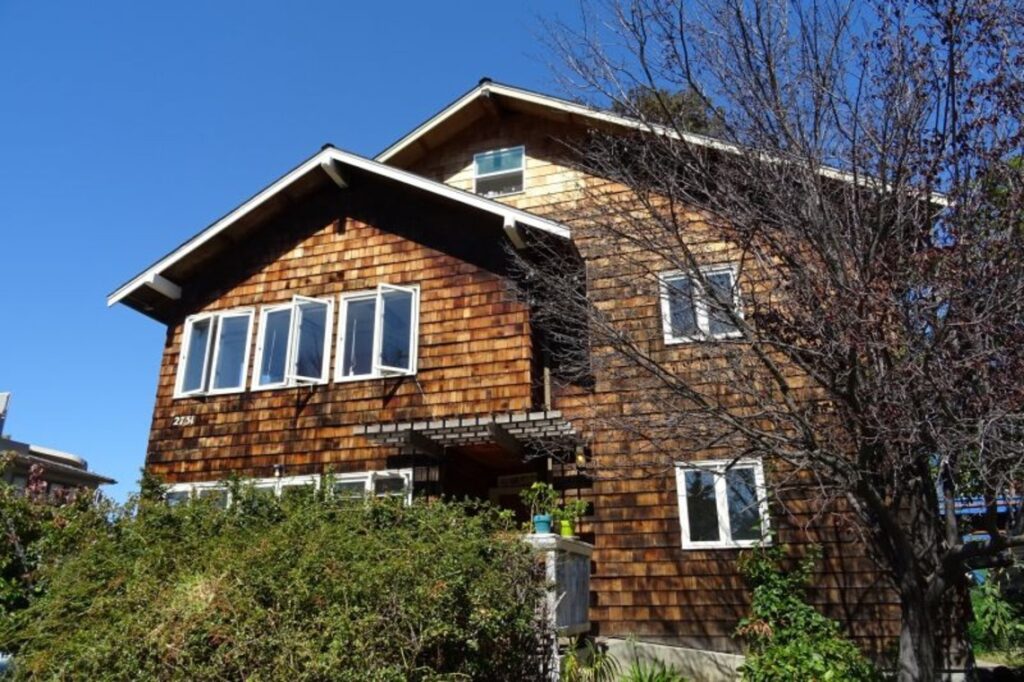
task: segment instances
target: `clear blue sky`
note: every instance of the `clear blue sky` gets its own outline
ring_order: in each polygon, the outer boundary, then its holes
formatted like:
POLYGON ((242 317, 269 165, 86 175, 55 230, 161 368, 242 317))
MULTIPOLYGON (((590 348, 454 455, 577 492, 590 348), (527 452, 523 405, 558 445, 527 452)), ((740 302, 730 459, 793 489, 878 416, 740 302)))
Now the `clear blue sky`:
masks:
POLYGON ((574 3, 537 0, 500 3, 461 2, 223 1, 137 2, 0 0, 0 297, 4 322, 0 340, 0 389, 15 393, 5 430, 14 438, 86 456, 92 468, 120 481, 107 491, 120 500, 134 487, 144 460, 165 327, 125 307, 106 308, 108 292, 328 142, 370 157, 475 84, 481 76, 550 92, 554 81, 540 37, 540 17, 555 10, 572 17, 574 3))

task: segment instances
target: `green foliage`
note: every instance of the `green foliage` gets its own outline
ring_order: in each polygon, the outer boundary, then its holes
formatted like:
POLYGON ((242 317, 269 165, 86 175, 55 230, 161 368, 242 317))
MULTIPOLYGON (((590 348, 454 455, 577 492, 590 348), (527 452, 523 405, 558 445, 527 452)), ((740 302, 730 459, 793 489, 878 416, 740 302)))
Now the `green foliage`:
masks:
POLYGON ((633 662, 625 675, 622 679, 622 682, 685 682, 685 678, 679 673, 661 661, 642 661, 638 660, 633 662))
POLYGON ((553 487, 549 484, 541 482, 535 482, 530 487, 525 489, 520 492, 520 496, 524 504, 530 508, 531 517, 542 514, 551 514, 557 508, 557 494, 553 487))
POLYGON ((1002 588, 1002 577, 998 571, 992 570, 984 583, 972 589, 971 596, 973 619, 969 626, 969 637, 976 650, 982 652, 998 652, 1005 653, 1017 658, 1024 658, 1024 606, 1009 599, 1002 588))
POLYGON ((618 678, 620 668, 617 659, 604 647, 599 647, 590 639, 586 639, 581 651, 578 640, 573 639, 568 647, 566 654, 562 657, 560 678, 562 682, 612 682, 618 678))
POLYGON ((61 560, 37 565, 39 589, 24 606, 0 619, 0 649, 15 654, 15 679, 310 680, 530 680, 540 671, 536 608, 544 587, 533 556, 503 515, 484 505, 417 502, 408 507, 394 500, 355 502, 310 493, 277 500, 235 482, 232 508, 223 510, 204 500, 172 507, 156 501, 152 489, 77 539, 75 552, 61 553, 61 560))
POLYGON ((784 551, 780 546, 768 548, 757 548, 741 557, 741 570, 752 591, 751 615, 740 622, 737 633, 749 642, 750 651, 741 670, 744 680, 751 682, 765 682, 773 680, 812 681, 863 681, 880 679, 878 673, 852 642, 845 638, 836 622, 825 617, 806 602, 805 590, 813 567, 819 556, 816 550, 804 558, 795 569, 783 570, 784 551))

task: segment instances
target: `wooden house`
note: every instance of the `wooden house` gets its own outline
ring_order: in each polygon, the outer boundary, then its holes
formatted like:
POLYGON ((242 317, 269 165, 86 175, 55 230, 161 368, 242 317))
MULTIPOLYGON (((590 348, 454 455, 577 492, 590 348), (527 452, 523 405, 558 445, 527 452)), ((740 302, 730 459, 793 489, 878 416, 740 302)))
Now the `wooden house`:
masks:
MULTIPOLYGON (((238 474, 279 492, 291 486, 316 485, 321 473, 332 471, 337 490, 372 494, 473 496, 515 507, 520 489, 536 480, 551 480, 592 503, 581 533, 593 546, 589 617, 594 635, 725 654, 741 650, 733 632, 750 602, 736 563, 741 550, 762 540, 767 527, 786 545, 823 543, 826 562, 811 597, 872 651, 881 651, 898 631, 898 610, 860 544, 834 527, 807 528, 777 514, 764 496, 766 469, 759 460, 691 468, 686 461, 659 475, 588 475, 604 461, 629 458, 629 439, 593 418, 601 410, 654 409, 639 395, 597 374, 589 386, 556 386, 529 304, 513 293, 512 255, 530 237, 577 254, 591 293, 606 296, 615 288, 602 269, 601 245, 577 238, 582 188, 607 182, 578 170, 565 143, 592 128, 630 132, 641 128, 634 120, 486 80, 372 159, 325 147, 113 292, 107 302, 129 306, 167 326, 145 468, 170 483, 170 496, 224 496, 223 480, 238 474), (747 501, 741 510, 726 485, 747 501)), ((665 273, 661 280, 642 281, 611 304, 649 331, 666 352, 683 352, 687 343, 711 343, 729 331, 664 296, 665 282, 686 273, 665 273), (694 334, 676 334, 666 319, 689 314, 694 334)), ((739 288, 729 264, 718 259, 711 274, 726 286, 739 288)))

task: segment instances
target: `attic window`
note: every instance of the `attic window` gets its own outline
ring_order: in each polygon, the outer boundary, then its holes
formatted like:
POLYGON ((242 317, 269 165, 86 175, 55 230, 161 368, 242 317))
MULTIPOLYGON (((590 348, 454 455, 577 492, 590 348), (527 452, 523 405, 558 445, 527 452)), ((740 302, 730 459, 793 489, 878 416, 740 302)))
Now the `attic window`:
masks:
POLYGON ((255 389, 322 383, 326 382, 333 305, 331 299, 319 299, 296 296, 291 303, 265 307, 261 310, 260 328, 256 352, 256 364, 253 385, 255 389))
POLYGON ((525 163, 525 147, 520 146, 474 154, 474 192, 485 197, 492 198, 523 192, 524 187, 525 163))
POLYGON ((176 397, 241 391, 244 387, 253 314, 253 310, 235 310, 219 313, 194 315, 186 319, 184 331, 175 392, 176 397))

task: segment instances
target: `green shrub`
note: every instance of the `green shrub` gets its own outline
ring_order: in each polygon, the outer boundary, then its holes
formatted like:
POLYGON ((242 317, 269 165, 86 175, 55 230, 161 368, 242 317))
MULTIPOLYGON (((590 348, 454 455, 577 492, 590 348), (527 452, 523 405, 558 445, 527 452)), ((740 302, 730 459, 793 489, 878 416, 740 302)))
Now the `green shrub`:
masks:
POLYGON ((678 672, 660 661, 634 661, 623 678, 623 682, 685 682, 685 678, 678 672))
POLYGON ((1007 597, 1002 588, 1005 578, 999 570, 989 570, 985 582, 971 589, 971 597, 973 617, 968 629, 969 636, 976 653, 996 652, 1008 655, 1013 658, 1024 659, 1024 606, 1007 597))
POLYGON ((77 551, 38 569, 45 588, 0 623, 0 649, 14 653, 16 679, 307 680, 429 680, 452 679, 529 680, 540 671, 536 606, 544 587, 529 549, 512 530, 508 518, 490 507, 451 503, 354 502, 308 495, 278 501, 236 484, 235 503, 226 511, 202 501, 173 507, 141 498, 78 543, 77 551))
POLYGON ((560 682, 612 682, 619 677, 619 663, 606 647, 595 645, 592 639, 586 639, 581 648, 578 639, 572 639, 561 661, 560 682))
POLYGON ((743 679, 752 682, 763 682, 779 680, 806 681, 840 680, 853 682, 879 679, 878 673, 853 643, 844 637, 837 623, 821 614, 806 602, 805 591, 813 567, 819 555, 814 551, 803 560, 795 570, 782 570, 783 549, 777 546, 770 548, 757 548, 741 557, 741 570, 752 591, 751 615, 740 622, 737 633, 749 642, 749 653, 741 669, 743 679))

